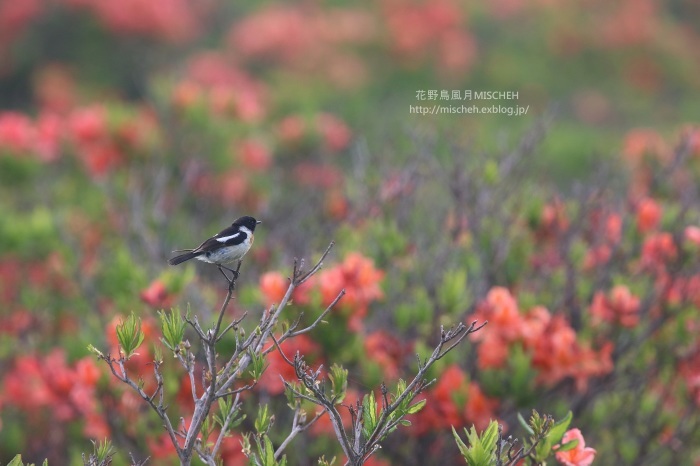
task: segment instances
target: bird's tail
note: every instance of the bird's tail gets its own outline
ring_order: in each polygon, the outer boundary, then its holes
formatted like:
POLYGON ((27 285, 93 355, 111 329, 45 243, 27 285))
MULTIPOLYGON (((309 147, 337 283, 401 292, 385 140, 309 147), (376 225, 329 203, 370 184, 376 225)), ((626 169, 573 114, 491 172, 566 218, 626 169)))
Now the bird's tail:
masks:
MULTIPOLYGON (((201 253, 198 252, 189 251, 185 253, 174 257, 170 259, 169 259, 168 263, 171 265, 177 265, 181 263, 189 260, 196 257, 201 253)), ((177 252, 181 252, 179 251, 174 251, 177 252)))

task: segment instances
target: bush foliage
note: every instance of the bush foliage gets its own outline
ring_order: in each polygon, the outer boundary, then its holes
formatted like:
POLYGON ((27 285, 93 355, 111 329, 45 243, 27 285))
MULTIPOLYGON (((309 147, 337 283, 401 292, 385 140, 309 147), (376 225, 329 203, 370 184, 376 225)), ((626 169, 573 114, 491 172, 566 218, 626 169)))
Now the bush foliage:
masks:
POLYGON ((59 0, 0 1, 0 464, 47 461, 53 465, 105 460, 115 463, 178 464, 172 433, 192 425, 195 400, 220 373, 208 371, 208 358, 247 357, 238 404, 223 396, 199 423, 212 440, 223 430, 217 451, 225 465, 249 464, 343 464, 355 446, 338 441, 342 426, 373 448, 360 454, 367 465, 482 464, 540 463, 549 457, 562 464, 587 465, 595 458, 602 464, 694 464, 700 460, 700 319, 700 136, 696 104, 700 12, 692 1, 594 0, 580 4, 518 0, 479 2, 393 0, 325 3, 59 0), (192 247, 246 213, 262 220, 231 297, 216 268, 200 264, 168 267, 171 250, 192 247), (288 292, 296 259, 316 260, 332 239, 336 245, 320 269, 288 292), (450 330, 475 322, 489 324, 426 366, 450 330), (164 420, 139 392, 161 394, 174 430, 163 430, 164 420), (225 333, 214 350, 195 345, 212 325, 225 333), (420 114, 440 107, 492 109, 489 113, 420 114), (258 352, 236 353, 255 332, 264 337, 258 352), (476 92, 516 93, 492 100, 476 99, 476 92), (120 363, 137 389, 119 381, 120 363), (309 329, 276 344, 290 328, 309 329), (411 404, 395 402, 409 389, 411 404), (265 316, 277 315, 265 334, 265 316), (341 419, 329 419, 332 405, 341 419))

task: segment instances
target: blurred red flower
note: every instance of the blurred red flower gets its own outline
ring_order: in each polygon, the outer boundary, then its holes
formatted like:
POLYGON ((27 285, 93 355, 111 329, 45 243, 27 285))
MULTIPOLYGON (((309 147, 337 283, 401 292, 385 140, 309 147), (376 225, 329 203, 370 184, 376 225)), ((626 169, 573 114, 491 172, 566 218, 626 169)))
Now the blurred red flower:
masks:
POLYGON ((339 303, 340 307, 351 311, 348 327, 356 331, 362 327, 361 322, 367 312, 370 303, 383 297, 383 293, 380 287, 380 283, 384 276, 384 272, 375 268, 372 260, 358 253, 353 252, 346 257, 343 263, 322 271, 319 275, 319 283, 323 305, 328 306, 344 288, 346 294, 339 303))
POLYGON ((485 396, 478 384, 474 382, 470 382, 468 386, 467 398, 464 414, 467 424, 473 423, 478 431, 482 431, 486 429, 491 420, 495 418, 495 412, 499 404, 497 399, 485 396))
POLYGON ((648 129, 635 129, 627 133, 624 140, 622 152, 624 158, 634 167, 639 167, 645 158, 649 156, 658 158, 664 160, 667 158, 669 151, 664 139, 654 130, 648 129))
POLYGON ((364 348, 368 359, 374 361, 382 368, 383 376, 387 380, 393 380, 398 378, 400 365, 407 352, 408 348, 404 345, 395 337, 387 332, 379 330, 368 335, 364 338, 364 348))
POLYGON ((323 113, 317 116, 316 123, 316 127, 322 138, 325 147, 334 152, 340 151, 348 147, 351 139, 351 132, 347 125, 337 117, 331 114, 323 113))
POLYGON ((579 429, 569 429, 564 435, 562 439, 562 444, 575 440, 579 441, 573 449, 566 451, 556 453, 555 456, 559 463, 569 466, 590 466, 595 458, 596 450, 585 446, 585 441, 579 429))
POLYGON ((700 248, 700 227, 696 226, 687 226, 684 230, 684 236, 685 240, 694 245, 700 248))
POLYGON ((154 308, 166 308, 170 307, 173 301, 173 296, 168 291, 163 281, 158 279, 152 281, 150 285, 140 293, 140 297, 143 302, 154 308))
POLYGON ((242 165, 254 171, 263 171, 268 169, 272 163, 272 154, 266 145, 259 141, 250 139, 242 141, 234 148, 242 165))
POLYGON ((33 145, 35 136, 35 131, 31 120, 23 114, 18 112, 7 111, 0 113, 0 153, 7 151, 15 155, 23 155, 30 151, 33 145))
POLYGON ((83 358, 71 366, 67 364, 62 350, 55 350, 45 356, 21 356, 16 359, 13 367, 3 378, 4 400, 34 417, 43 409, 48 409, 56 421, 65 422, 81 419, 89 420, 84 426, 85 432, 96 433, 110 433, 107 424, 99 417, 97 400, 95 394, 95 386, 101 374, 92 357, 83 358))
POLYGON ((638 204, 636 209, 637 219, 637 228, 642 233, 646 233, 655 229, 658 225, 661 219, 662 211, 661 206, 654 200, 650 198, 643 198, 638 204))
POLYGON ((677 256, 678 252, 675 242, 671 233, 665 232, 661 232, 648 235, 642 246, 641 259, 642 265, 656 269, 663 267, 666 262, 674 260, 677 256))
MULTIPOLYGON (((283 357, 276 347, 268 356, 266 360, 268 366, 258 382, 257 386, 271 395, 278 395, 284 393, 284 386, 282 379, 292 382, 297 381, 296 374, 294 368, 285 361, 283 357)), ((280 346, 287 358, 292 362, 297 351, 304 357, 306 362, 310 364, 317 362, 317 356, 321 353, 318 345, 306 335, 300 335, 291 339, 284 341, 280 346)))
MULTIPOLYGON (((290 283, 288 279, 278 272, 267 272, 261 276, 259 285, 267 306, 274 304, 279 304, 286 293, 290 283)), ((303 284, 295 289, 292 295, 292 303, 300 305, 305 305, 310 303, 311 298, 310 293, 315 283, 314 276, 303 284)))
POLYGON ((199 29, 196 6, 196 2, 185 0, 161 0, 154 2, 147 0, 123 0, 117 3, 94 0, 63 0, 67 5, 85 9, 92 12, 107 28, 119 34, 128 35, 138 35, 155 38, 174 43, 181 43, 192 39, 197 33, 199 29))
POLYGON ((636 326, 639 322, 640 299, 632 294, 626 285, 617 285, 612 289, 608 295, 600 291, 595 293, 590 309, 595 325, 602 322, 613 323, 618 323, 623 326, 630 328, 636 326))
POLYGON ((277 131, 278 136, 282 142, 289 144, 298 144, 303 138, 306 131, 306 124, 303 118, 298 115, 289 115, 281 120, 278 124, 277 131))

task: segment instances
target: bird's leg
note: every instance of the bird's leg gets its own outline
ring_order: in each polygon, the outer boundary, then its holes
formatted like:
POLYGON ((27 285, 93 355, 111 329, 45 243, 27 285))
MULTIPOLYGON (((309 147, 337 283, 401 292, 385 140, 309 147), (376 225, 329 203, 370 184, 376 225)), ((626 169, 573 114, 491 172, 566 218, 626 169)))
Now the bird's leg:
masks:
POLYGON ((238 265, 236 270, 226 267, 222 265, 221 267, 226 270, 232 272, 233 276, 233 280, 236 280, 239 276, 239 271, 241 264, 242 261, 240 261, 239 260, 238 265))
POLYGON ((219 270, 225 278, 229 285, 229 288, 232 288, 235 280, 235 275, 233 279, 228 277, 228 276, 224 271, 224 269, 229 270, 231 270, 227 268, 222 266, 223 265, 218 265, 218 268, 219 270))

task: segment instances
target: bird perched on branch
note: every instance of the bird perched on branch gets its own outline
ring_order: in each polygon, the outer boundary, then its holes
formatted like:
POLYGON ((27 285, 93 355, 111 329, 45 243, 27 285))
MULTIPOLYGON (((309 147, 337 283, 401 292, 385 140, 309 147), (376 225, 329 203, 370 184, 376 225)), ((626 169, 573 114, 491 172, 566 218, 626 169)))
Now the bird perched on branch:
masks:
POLYGON ((223 265, 238 261, 239 263, 252 246, 254 239, 254 230, 261 222, 250 216, 243 216, 234 221, 233 224, 200 244, 197 248, 173 251, 183 253, 172 258, 168 261, 170 265, 177 265, 194 258, 201 261, 217 265, 222 274, 226 277, 230 285, 233 281, 227 276, 223 269, 233 272, 235 280, 238 274, 237 270, 231 269, 223 265))

